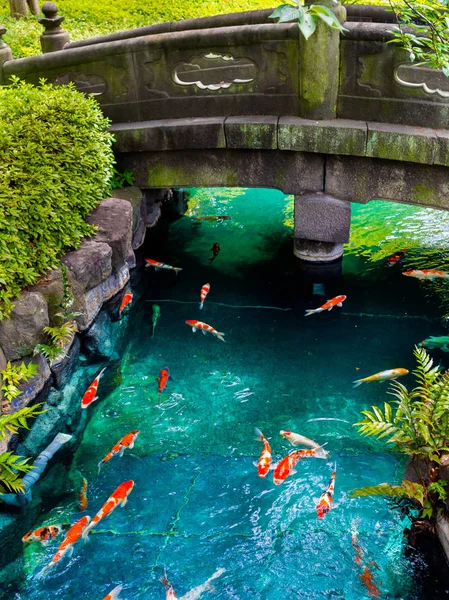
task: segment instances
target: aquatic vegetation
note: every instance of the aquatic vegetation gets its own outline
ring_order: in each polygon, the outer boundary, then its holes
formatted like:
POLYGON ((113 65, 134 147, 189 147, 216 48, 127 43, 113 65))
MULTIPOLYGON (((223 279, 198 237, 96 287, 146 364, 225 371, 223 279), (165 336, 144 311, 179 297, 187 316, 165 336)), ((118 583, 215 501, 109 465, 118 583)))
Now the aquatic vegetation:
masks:
POLYGON ((19 365, 12 365, 11 362, 8 362, 5 369, 0 372, 0 379, 2 383, 1 388, 3 394, 7 401, 10 401, 21 394, 20 385, 22 382, 26 382, 36 376, 38 369, 38 365, 30 361, 27 365, 23 362, 19 365))
POLYGON ((434 518, 442 513, 444 509, 443 501, 446 497, 445 483, 440 480, 440 467, 445 454, 449 452, 448 442, 449 436, 449 372, 442 372, 438 366, 433 366, 433 361, 424 349, 416 347, 414 351, 417 367, 413 372, 418 384, 410 393, 403 384, 393 381, 390 393, 394 398, 395 409, 389 402, 384 402, 384 409, 374 406, 369 410, 361 411, 365 418, 355 424, 362 435, 384 439, 385 443, 393 445, 393 450, 411 457, 411 463, 417 481, 404 480, 400 485, 381 484, 353 490, 352 496, 386 495, 397 498, 404 497, 416 500, 420 508, 422 518, 434 518))

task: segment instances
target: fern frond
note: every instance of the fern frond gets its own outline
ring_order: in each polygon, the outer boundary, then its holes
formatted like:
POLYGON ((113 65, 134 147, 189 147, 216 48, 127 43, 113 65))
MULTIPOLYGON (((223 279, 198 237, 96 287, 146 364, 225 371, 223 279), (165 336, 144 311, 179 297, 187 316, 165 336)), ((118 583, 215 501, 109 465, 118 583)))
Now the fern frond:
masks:
POLYGON ((368 486, 349 491, 349 496, 353 498, 358 497, 385 496, 396 498, 406 497, 418 501, 422 506, 424 502, 424 487, 419 484, 404 480, 401 485, 391 485, 387 483, 382 483, 375 486, 368 486))
POLYGON ((27 419, 35 417, 47 411, 39 409, 44 405, 41 403, 30 407, 25 407, 14 413, 0 416, 0 440, 5 438, 9 433, 14 434, 22 427, 28 429, 27 419))

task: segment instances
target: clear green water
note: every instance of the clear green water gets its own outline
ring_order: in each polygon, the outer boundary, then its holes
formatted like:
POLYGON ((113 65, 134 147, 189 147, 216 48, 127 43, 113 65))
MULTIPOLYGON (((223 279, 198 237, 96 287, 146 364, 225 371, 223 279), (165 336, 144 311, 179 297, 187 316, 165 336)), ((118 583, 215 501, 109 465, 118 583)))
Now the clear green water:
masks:
MULTIPOLYGON (((372 568, 383 598, 415 600, 427 597, 416 575, 426 567, 422 557, 415 564, 404 558, 400 515, 383 499, 349 499, 348 492, 355 487, 401 480, 405 463, 376 443, 360 437, 352 425, 362 409, 385 399, 386 384, 371 384, 352 389, 353 380, 391 367, 413 368, 412 346, 427 336, 444 334, 441 319, 448 311, 445 283, 420 282, 400 275, 408 267, 449 268, 449 260, 444 251, 449 216, 445 213, 379 202, 353 207, 352 239, 346 250, 342 271, 318 274, 302 270, 292 254, 292 200, 275 191, 259 190, 192 190, 189 215, 231 215, 230 222, 193 224, 188 215, 171 224, 168 233, 148 241, 144 255, 185 269, 180 274, 143 268, 142 255, 132 283, 136 298, 128 315, 115 325, 122 360, 108 367, 99 389, 100 400, 89 409, 90 420, 73 464, 89 481, 87 514, 93 515, 122 480, 133 479, 136 483, 127 505, 104 520, 92 534, 89 545, 78 544, 72 559, 63 561, 42 581, 34 576, 53 556, 55 548, 28 547, 25 553, 26 580, 16 598, 39 600, 50 598, 102 599, 115 584, 124 583, 123 599, 163 599, 166 593, 158 580, 165 568, 179 598, 223 567, 227 571, 216 583, 215 599, 367 599, 351 543, 351 529, 356 526, 367 561, 375 560, 381 570, 372 568), (304 460, 282 486, 274 486, 271 476, 259 480, 253 461, 257 460, 263 446, 254 439, 253 427, 259 427, 270 440, 276 460, 292 449, 278 434, 280 429, 291 429, 328 446, 330 460, 304 460), (134 429, 142 429, 134 449, 108 463, 97 477, 97 463, 121 436, 134 429), (327 485, 334 463, 338 464, 334 508, 323 521, 316 518, 315 503, 327 485), (336 294, 348 295, 343 308, 304 319, 304 308, 316 307, 336 294), (198 318, 225 333, 226 343, 191 331, 183 321, 198 318), (164 365, 169 366, 173 379, 159 398, 155 379, 164 365), (401 267, 385 268, 384 257, 404 248, 410 249, 401 267), (200 287, 208 281, 212 287, 202 312, 198 310, 200 287), (152 303, 160 304, 161 316, 152 338, 152 303), (210 247, 218 241, 222 250, 212 265, 210 247)), ((81 394, 101 367, 83 362, 65 393, 81 394)), ((35 525, 80 519, 76 500, 45 515, 35 525)), ((411 375, 401 380, 412 386, 411 375)))

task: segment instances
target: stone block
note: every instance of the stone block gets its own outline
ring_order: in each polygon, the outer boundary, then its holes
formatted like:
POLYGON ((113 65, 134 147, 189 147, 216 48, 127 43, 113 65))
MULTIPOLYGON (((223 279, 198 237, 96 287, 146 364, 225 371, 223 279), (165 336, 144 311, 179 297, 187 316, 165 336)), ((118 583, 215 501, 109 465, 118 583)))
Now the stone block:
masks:
POLYGON ((335 154, 364 156, 366 152, 367 128, 366 122, 339 119, 323 121, 310 120, 293 117, 280 117, 278 127, 278 139, 279 149, 328 154, 335 154))
POLYGON ((435 149, 437 145, 437 137, 434 130, 425 128, 413 127, 383 123, 374 123, 368 122, 368 134, 366 156, 378 158, 426 164, 432 165, 434 160, 435 149))
POLYGON ((56 361, 52 361, 50 366, 53 377, 53 384, 55 388, 60 389, 68 382, 77 364, 80 351, 80 340, 79 335, 74 334, 72 340, 68 343, 68 347, 66 351, 66 355, 61 359, 56 359, 56 361))
POLYGON ((302 196, 295 196, 295 220, 294 233, 295 239, 299 239, 338 244, 349 242, 351 210, 350 203, 324 194, 317 193, 312 195, 302 196))
POLYGON ((117 271, 133 256, 132 241, 133 209, 128 201, 116 198, 108 198, 101 201, 92 213, 86 220, 91 224, 97 225, 98 231, 92 239, 96 242, 102 242, 108 244, 112 250, 112 270, 117 271))
POLYGON ((436 140, 434 162, 435 165, 449 166, 449 130, 436 129, 438 130, 434 130, 437 139, 436 140))
POLYGON ((344 252, 343 244, 339 243, 325 242, 294 238, 294 255, 298 258, 309 263, 328 263, 340 260, 344 252))
POLYGON ((141 151, 180 150, 193 149, 226 148, 226 142, 224 128, 225 117, 216 117, 208 118, 202 118, 153 120, 130 123, 120 123, 112 126, 111 129, 116 139, 114 146, 114 152, 135 152, 136 148, 141 151))
POLYGON ((258 150, 265 149, 270 149, 274 150, 278 148, 277 135, 277 126, 279 117, 275 116, 241 116, 236 117, 227 117, 224 125, 226 138, 226 148, 254 149, 258 150))
POLYGON ((48 309, 49 321, 51 325, 59 324, 57 317, 55 319, 55 315, 62 310, 60 305, 64 292, 61 273, 61 269, 56 269, 43 276, 38 283, 28 289, 28 291, 41 294, 46 300, 48 309))
POLYGON ((82 341, 83 347, 83 352, 88 355, 94 360, 102 360, 107 359, 118 360, 119 356, 116 350, 118 329, 112 326, 112 321, 110 315, 105 311, 101 311, 89 329, 84 333, 82 341))
POLYGON ((139 187, 133 186, 128 187, 118 188, 112 190, 113 197, 121 199, 126 200, 131 204, 133 211, 133 228, 132 226, 133 235, 139 228, 141 217, 141 207, 143 199, 143 194, 139 187))
POLYGON ((112 249, 107 243, 85 240, 77 251, 70 252, 63 257, 62 261, 67 267, 71 276, 71 280, 76 282, 81 291, 89 290, 100 284, 110 276, 112 271, 112 249))
POLYGON ((20 359, 21 357, 31 355, 36 345, 44 341, 45 335, 42 329, 49 325, 49 321, 47 305, 45 299, 40 293, 32 292, 22 292, 13 309, 9 318, 0 322, 0 344, 5 356, 8 361, 20 359))

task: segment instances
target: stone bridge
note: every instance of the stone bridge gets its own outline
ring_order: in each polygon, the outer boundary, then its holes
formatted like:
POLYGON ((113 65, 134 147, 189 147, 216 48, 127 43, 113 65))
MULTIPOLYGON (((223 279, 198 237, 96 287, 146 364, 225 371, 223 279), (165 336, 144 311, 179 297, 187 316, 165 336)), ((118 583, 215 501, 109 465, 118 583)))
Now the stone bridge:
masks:
POLYGON ((449 80, 441 72, 411 65, 405 52, 389 42, 395 15, 379 7, 331 4, 346 29, 343 35, 320 23, 316 32, 307 42, 299 36, 297 23, 274 23, 268 19, 271 11, 255 11, 155 25, 71 43, 51 2, 44 4, 42 55, 14 60, 8 47, 0 41, 0 83, 6 83, 12 74, 36 84, 41 76, 58 85, 73 82, 79 90, 94 95, 111 121, 116 140, 115 151, 119 167, 133 170, 137 185, 144 188, 236 186, 276 188, 295 196, 295 232, 296 254, 304 258, 331 259, 339 255, 349 234, 350 201, 365 202, 376 198, 449 210, 449 80))

